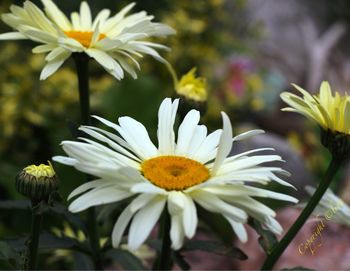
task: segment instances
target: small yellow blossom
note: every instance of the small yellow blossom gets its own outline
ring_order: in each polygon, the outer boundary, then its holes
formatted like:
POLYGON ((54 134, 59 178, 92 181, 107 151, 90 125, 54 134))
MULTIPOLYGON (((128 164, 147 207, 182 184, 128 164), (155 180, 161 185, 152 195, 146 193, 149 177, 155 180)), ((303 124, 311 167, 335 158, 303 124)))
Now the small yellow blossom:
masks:
POLYGON ((205 102, 207 99, 207 86, 206 79, 201 77, 197 77, 195 76, 196 70, 196 68, 192 68, 188 73, 182 76, 180 80, 177 84, 176 86, 176 90, 177 94, 184 96, 185 98, 199 102, 205 102))

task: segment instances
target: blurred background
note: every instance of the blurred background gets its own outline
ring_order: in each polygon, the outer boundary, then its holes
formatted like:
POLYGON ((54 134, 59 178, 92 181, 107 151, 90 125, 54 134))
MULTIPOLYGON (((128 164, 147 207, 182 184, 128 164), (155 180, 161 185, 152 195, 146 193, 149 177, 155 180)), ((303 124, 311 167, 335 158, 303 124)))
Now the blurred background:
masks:
MULTIPOLYGON (((233 124, 235 134, 253 128, 264 129, 267 133, 233 147, 233 152, 264 146, 273 146, 287 162, 281 166, 293 173, 289 181, 298 188, 297 196, 302 199, 304 184, 316 185, 326 168, 329 158, 327 151, 320 146, 318 127, 300 115, 281 112, 283 105, 279 97, 282 91, 293 91, 289 83, 296 83, 313 93, 317 91, 322 80, 329 80, 333 89, 342 92, 349 90, 350 76, 349 40, 350 2, 346 0, 315 0, 311 1, 295 0, 206 0, 190 1, 184 0, 170 1, 138 0, 133 12, 143 9, 155 16, 155 21, 166 23, 176 29, 177 35, 160 41, 173 50, 162 54, 174 67, 179 77, 195 66, 199 75, 206 78, 208 83, 208 111, 203 120, 212 130, 222 126, 219 112, 223 110, 229 114, 233 124)), ((30 53, 34 43, 27 41, 0 41, 0 199, 22 198, 14 190, 14 177, 25 165, 44 163, 55 155, 63 154, 59 144, 63 140, 74 139, 69 127, 77 127, 80 118, 76 77, 72 60, 66 62, 62 68, 47 80, 39 82, 39 75, 44 63, 44 56, 30 53)), ((128 115, 144 123, 155 140, 158 108, 163 97, 174 96, 173 82, 170 75, 163 65, 146 56, 142 61, 138 81, 127 76, 119 82, 92 61, 91 68, 91 100, 93 113, 116 122, 118 117, 128 115)), ((61 180, 60 193, 64 199, 72 189, 82 182, 82 176, 73 169, 55 164, 55 168, 61 180)), ((345 201, 350 202, 350 167, 346 166, 338 175, 333 187, 345 201)), ((0 214, 0 231, 11 235, 11 227, 21 228, 21 218, 11 214, 0 214)), ((90 1, 89 4, 95 14, 104 7, 117 11, 130 2, 118 0, 90 1)), ((61 0, 56 3, 67 14, 79 8, 80 1, 61 0)), ((0 13, 8 12, 10 4, 22 5, 22 1, 1 0, 0 13)), ((4 23, 0 23, 0 33, 10 31, 4 23)), ((40 6, 40 1, 32 1, 40 6)))

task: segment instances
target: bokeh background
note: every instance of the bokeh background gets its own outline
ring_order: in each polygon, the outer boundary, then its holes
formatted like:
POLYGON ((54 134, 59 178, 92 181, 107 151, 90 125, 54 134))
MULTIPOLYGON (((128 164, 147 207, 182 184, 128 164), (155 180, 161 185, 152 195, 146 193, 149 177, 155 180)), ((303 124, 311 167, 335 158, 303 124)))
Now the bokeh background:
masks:
MULTIPOLYGON (((274 146, 287 162, 282 166, 293 174, 289 181, 299 188, 295 195, 304 198, 303 186, 307 184, 316 185, 326 168, 329 158, 327 151, 320 145, 317 126, 298 115, 281 112, 282 103, 278 95, 283 91, 293 91, 289 83, 296 83, 313 93, 317 91, 322 80, 329 80, 334 90, 342 92, 348 91, 350 80, 349 36, 350 2, 346 0, 232 0, 200 0, 196 1, 178 0, 138 0, 133 11, 144 10, 155 15, 155 20, 169 24, 177 31, 177 35, 161 41, 173 50, 162 54, 174 67, 179 77, 195 66, 199 75, 207 78, 209 96, 207 113, 203 120, 212 130, 222 126, 219 112, 223 110, 229 114, 234 126, 234 134, 253 128, 264 129, 267 133, 234 147, 233 152, 264 146, 274 146)), ((44 63, 44 55, 32 55, 31 50, 33 43, 28 41, 0 41, 0 199, 22 198, 14 190, 14 179, 17 173, 28 164, 46 163, 53 156, 63 153, 59 145, 62 140, 72 139, 71 129, 79 124, 79 114, 77 84, 73 60, 68 61, 58 72, 45 81, 39 81, 39 75, 44 63)), ((154 140, 156 132, 158 106, 165 96, 174 96, 173 82, 170 75, 163 65, 146 56, 142 61, 138 81, 127 76, 121 81, 117 81, 96 64, 91 64, 91 100, 93 113, 114 121, 120 116, 128 115, 145 124, 154 140)), ((10 235, 19 231, 26 232, 25 213, 3 211, 0 215, 0 235, 10 235)), ((82 180, 82 176, 73 169, 55 164, 55 168, 61 180, 60 193, 64 199, 82 180)), ((333 187, 346 202, 350 202, 350 167, 346 166, 338 175, 333 187)), ((116 12, 130 2, 118 0, 89 1, 94 15, 104 7, 116 12)), ((79 8, 80 1, 62 0, 56 2, 67 14, 79 8)), ((21 5, 22 1, 1 0, 0 13, 6 12, 12 3, 21 5)), ((0 22, 0 33, 6 32, 10 29, 0 22)), ((40 1, 32 1, 41 6, 40 1)))

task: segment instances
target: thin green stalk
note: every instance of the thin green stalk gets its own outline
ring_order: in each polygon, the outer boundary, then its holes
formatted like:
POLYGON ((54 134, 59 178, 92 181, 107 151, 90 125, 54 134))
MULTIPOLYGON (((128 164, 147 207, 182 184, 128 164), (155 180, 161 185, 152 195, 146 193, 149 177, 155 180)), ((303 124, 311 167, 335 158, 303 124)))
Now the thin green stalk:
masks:
POLYGON ((25 270, 35 270, 37 265, 37 258, 39 243, 39 239, 42 220, 43 216, 42 212, 37 208, 39 208, 38 203, 32 202, 32 214, 31 229, 30 233, 29 238, 27 241, 27 249, 26 254, 28 258, 28 262, 26 263, 25 270))
POLYGON ((271 270, 277 261, 302 227, 305 223, 316 207, 321 199, 328 188, 332 180, 342 163, 342 160, 337 158, 333 156, 329 166, 324 177, 318 186, 315 192, 299 216, 296 221, 289 230, 279 243, 274 247, 271 254, 269 254, 262 267, 261 270, 271 270))
POLYGON ((170 216, 166 208, 165 209, 162 218, 160 228, 160 235, 162 238, 162 243, 161 252, 159 253, 155 263, 154 270, 170 270, 172 267, 171 250, 170 229, 171 224, 170 217, 170 216))
MULTIPOLYGON (((81 115, 82 125, 91 125, 90 116, 89 77, 89 57, 84 53, 77 53, 73 56, 75 61, 78 79, 79 93, 79 98, 81 115)), ((87 227, 91 248, 93 255, 94 266, 97 271, 103 269, 101 257, 101 250, 99 240, 99 236, 98 232, 97 221, 94 207, 92 207, 87 210, 87 227)), ((87 181, 89 180, 89 176, 86 176, 87 181)))

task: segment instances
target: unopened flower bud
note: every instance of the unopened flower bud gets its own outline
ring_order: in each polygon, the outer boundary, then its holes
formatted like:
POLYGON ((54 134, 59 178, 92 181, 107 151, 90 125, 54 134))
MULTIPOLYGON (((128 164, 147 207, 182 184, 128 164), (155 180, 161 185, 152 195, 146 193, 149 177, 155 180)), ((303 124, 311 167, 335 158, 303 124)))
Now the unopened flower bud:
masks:
POLYGON ((39 166, 33 165, 28 166, 23 169, 17 176, 15 185, 18 192, 36 202, 43 201, 48 201, 51 194, 57 191, 59 182, 54 170, 50 162, 49 161, 49 165, 41 164, 39 166))

